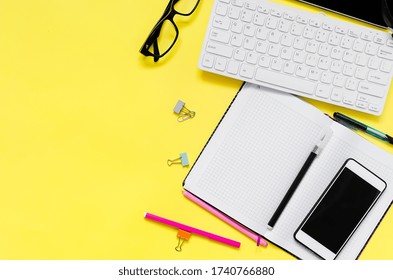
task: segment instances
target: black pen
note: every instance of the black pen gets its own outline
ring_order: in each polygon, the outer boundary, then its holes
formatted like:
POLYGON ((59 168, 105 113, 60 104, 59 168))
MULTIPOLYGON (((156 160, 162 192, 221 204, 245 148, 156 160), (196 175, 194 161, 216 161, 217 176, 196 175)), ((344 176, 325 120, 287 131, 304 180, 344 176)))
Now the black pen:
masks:
POLYGON ((313 162, 318 155, 322 150, 329 140, 332 133, 330 129, 321 139, 319 143, 315 146, 306 160, 298 174, 293 182, 282 200, 267 225, 268 229, 272 230, 274 226, 277 221, 294 193, 313 162))
POLYGON ((333 115, 335 120, 340 123, 349 128, 356 130, 360 130, 381 140, 387 142, 391 144, 393 144, 393 138, 390 136, 378 130, 368 126, 362 123, 342 114, 337 112, 336 111, 333 115))

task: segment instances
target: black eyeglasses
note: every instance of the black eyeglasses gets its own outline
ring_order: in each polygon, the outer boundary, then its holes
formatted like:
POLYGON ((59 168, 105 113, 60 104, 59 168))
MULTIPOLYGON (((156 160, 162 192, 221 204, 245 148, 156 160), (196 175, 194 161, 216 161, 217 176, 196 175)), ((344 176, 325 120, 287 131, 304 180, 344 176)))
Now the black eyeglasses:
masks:
POLYGON ((200 0, 170 0, 163 14, 157 23, 154 27, 146 40, 140 49, 140 53, 146 56, 150 56, 154 57, 154 61, 156 62, 170 51, 174 45, 178 37, 179 33, 178 28, 173 20, 175 15, 190 16, 195 10, 199 4, 200 0))

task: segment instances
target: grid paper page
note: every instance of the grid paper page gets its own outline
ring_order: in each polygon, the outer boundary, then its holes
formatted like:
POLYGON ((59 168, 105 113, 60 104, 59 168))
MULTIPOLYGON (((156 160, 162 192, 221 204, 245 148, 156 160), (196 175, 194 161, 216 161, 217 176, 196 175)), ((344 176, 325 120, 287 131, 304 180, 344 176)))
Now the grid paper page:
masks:
POLYGON ((332 128, 334 133, 327 147, 314 162, 277 223, 273 231, 267 232, 266 237, 272 239, 279 245, 303 259, 318 259, 320 258, 296 241, 293 237, 294 233, 315 203, 347 159, 353 158, 376 174, 384 180, 388 186, 349 241, 338 256, 337 259, 355 259, 359 254, 381 218, 392 202, 393 196, 393 157, 358 135, 337 123, 333 123, 332 128))
POLYGON ((297 98, 286 94, 281 94, 269 89, 246 85, 237 97, 220 125, 193 168, 185 183, 185 188, 189 191, 246 226, 261 234, 265 233, 268 221, 279 204, 310 152, 318 142, 322 132, 332 123, 319 111, 297 98), (311 110, 312 118, 304 116, 301 112, 311 110))

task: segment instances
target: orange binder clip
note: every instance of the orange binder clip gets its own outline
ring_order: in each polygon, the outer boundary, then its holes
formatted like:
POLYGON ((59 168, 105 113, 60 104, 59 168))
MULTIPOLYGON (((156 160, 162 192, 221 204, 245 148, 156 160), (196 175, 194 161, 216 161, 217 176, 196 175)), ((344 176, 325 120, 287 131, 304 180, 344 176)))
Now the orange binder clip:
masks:
POLYGON ((175 249, 176 251, 181 252, 182 250, 182 246, 184 242, 189 240, 191 236, 191 233, 181 229, 179 229, 177 233, 178 241, 179 239, 177 247, 175 249))

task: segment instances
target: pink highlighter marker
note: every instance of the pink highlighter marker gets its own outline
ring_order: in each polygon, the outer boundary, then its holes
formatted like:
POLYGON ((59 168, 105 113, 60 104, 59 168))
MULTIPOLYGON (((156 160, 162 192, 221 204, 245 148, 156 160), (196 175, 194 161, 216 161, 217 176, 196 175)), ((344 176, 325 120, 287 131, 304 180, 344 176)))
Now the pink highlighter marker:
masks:
POLYGON ((236 229, 252 239, 257 242, 257 246, 261 245, 265 247, 268 245, 268 242, 261 237, 261 236, 254 233, 240 225, 239 224, 228 217, 221 212, 212 207, 192 194, 184 190, 183 194, 184 196, 192 201, 209 212, 236 229))
POLYGON ((223 237, 195 228, 186 225, 167 219, 149 213, 145 213, 145 218, 148 219, 179 229, 205 237, 224 244, 238 248, 240 247, 241 243, 227 238, 223 237))

